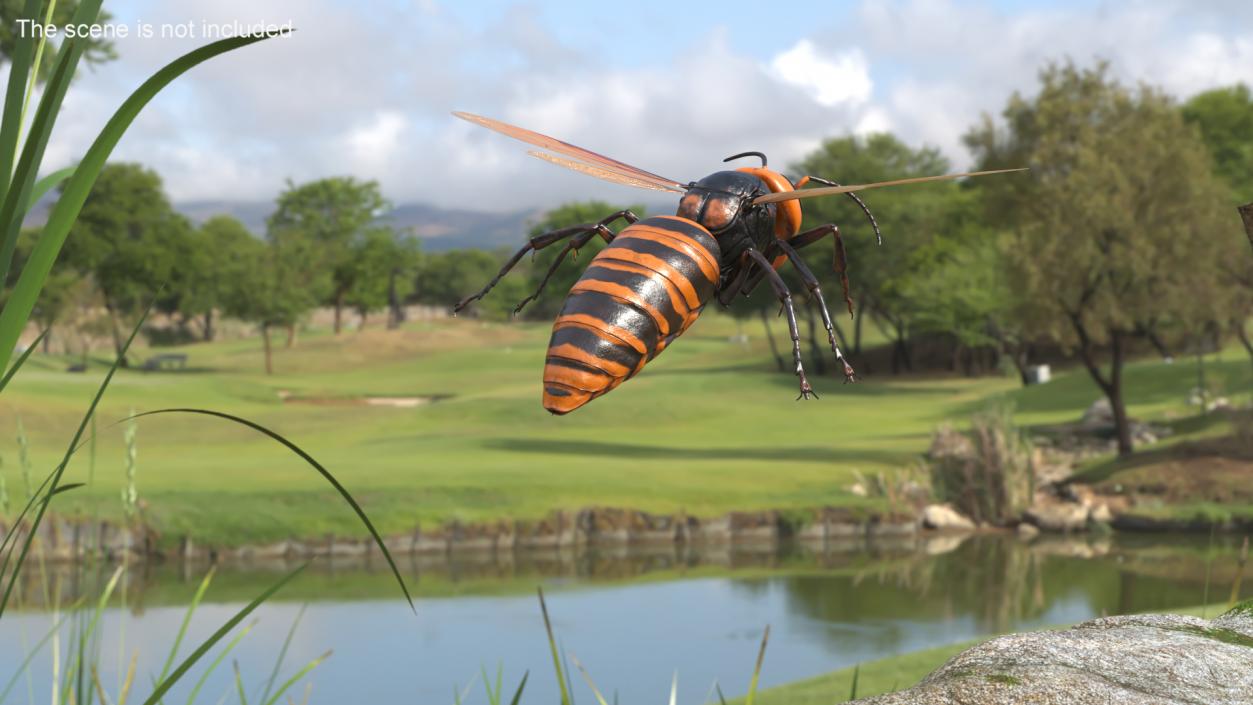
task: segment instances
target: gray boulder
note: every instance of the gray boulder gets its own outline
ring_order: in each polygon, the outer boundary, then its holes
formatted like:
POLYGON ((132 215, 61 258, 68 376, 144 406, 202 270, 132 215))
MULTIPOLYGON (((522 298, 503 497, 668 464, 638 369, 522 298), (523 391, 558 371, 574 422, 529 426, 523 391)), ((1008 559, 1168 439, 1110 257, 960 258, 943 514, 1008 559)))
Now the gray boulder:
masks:
POLYGON ((1172 615, 1147 615, 1100 618, 1065 630, 1035 632, 999 637, 961 653, 909 690, 857 701, 865 705, 1091 705, 1253 705, 1253 601, 1249 601, 1214 620, 1172 615))

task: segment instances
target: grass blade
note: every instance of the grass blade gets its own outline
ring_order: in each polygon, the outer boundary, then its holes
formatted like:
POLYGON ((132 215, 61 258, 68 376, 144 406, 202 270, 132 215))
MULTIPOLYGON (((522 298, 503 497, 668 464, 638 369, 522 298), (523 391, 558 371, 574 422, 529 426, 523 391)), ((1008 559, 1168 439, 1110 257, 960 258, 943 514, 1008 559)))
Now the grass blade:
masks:
POLYGON ((310 672, 331 656, 333 652, 329 650, 307 664, 283 683, 269 700, 263 702, 262 705, 274 705, 285 692, 298 682, 310 672))
POLYGON ((719 700, 720 705, 727 705, 727 702, 719 684, 715 683, 715 687, 719 700))
POLYGON ((74 605, 66 614, 61 616, 37 643, 29 651, 10 679, 0 691, 0 703, 6 702, 7 696, 16 685, 31 663, 46 643, 50 641, 55 633, 59 631, 66 620, 70 619, 72 615, 72 610, 78 605, 74 605))
POLYGON ((529 674, 529 670, 524 672, 524 674, 514 695, 510 702, 510 705, 519 705, 529 674))
MULTIPOLYGON (((53 127, 78 62, 85 48, 85 39, 74 37, 63 41, 51 78, 46 85, 11 181, 0 208, 0 234, 4 238, 0 249, 0 281, 8 281, 8 274, 19 233, 22 217, 26 212, 37 173, 53 127)), ((76 25, 92 25, 98 14, 101 0, 85 0, 78 5, 71 23, 76 25)), ((40 277, 38 281, 42 284, 44 277, 40 277)))
POLYGON ((102 705, 110 705, 99 677, 98 669, 96 664, 91 664, 91 672, 92 682, 96 696, 102 705))
POLYGON ((1229 609, 1234 608, 1239 599, 1244 571, 1249 557, 1249 539, 1247 535, 1243 540, 1242 547, 1237 560, 1237 567, 1236 576, 1234 580, 1229 598, 1229 609))
POLYGON ((754 701, 766 650, 771 627, 767 625, 764 631, 757 659, 750 683, 748 693, 745 700, 745 705, 752 705, 754 701))
MULTIPOLYGON (((32 69, 29 75, 20 113, 18 141, 20 141, 21 126, 24 122, 26 113, 42 66, 43 55, 47 45, 48 34, 45 32, 40 34, 33 60, 32 69)), ((51 25, 55 10, 57 0, 50 0, 42 24, 46 27, 51 25)))
POLYGON ((166 660, 158 677, 158 682, 163 681, 167 675, 177 656, 178 650, 185 636, 191 620, 211 582, 215 572, 215 567, 211 567, 202 580, 187 609, 166 660))
POLYGON ((669 705, 677 705, 677 670, 673 673, 672 682, 672 686, 669 701, 669 705))
MULTIPOLYGON (((303 571, 307 566, 303 565, 284 577, 256 598, 225 623, 196 649, 188 657, 154 688, 153 693, 144 701, 144 705, 155 705, 170 688, 206 653, 220 640, 279 590, 303 571)), ((241 702, 246 702, 241 689, 241 702)))
POLYGON ((542 589, 542 587, 537 587, 540 604, 557 678, 561 694, 561 705, 571 705, 571 700, 562 668, 561 661, 556 641, 553 632, 542 589))
MULTIPOLYGON (((27 515, 38 503, 47 501, 47 497, 42 494, 60 468, 53 470, 35 490, 28 499, 26 504, 13 523, 14 527, 20 526, 27 515)), ((7 570, 12 554, 11 548, 17 544, 13 543, 18 535, 18 531, 9 531, 0 543, 0 554, 3 558, 0 562, 0 582, 2 582, 7 570)))
POLYGON ((1210 586, 1213 555, 1213 547, 1216 528, 1216 524, 1211 524, 1210 528, 1209 541, 1207 545, 1203 594, 1201 618, 1206 620, 1209 601, 1210 586))
POLYGON ((216 670, 229 654, 256 625, 258 621, 254 620, 240 631, 219 653, 205 670, 191 691, 187 701, 188 705, 194 705, 197 696, 205 683, 211 675, 216 670))
MULTIPOLYGON (((127 98, 108 122, 71 176, 51 213, 11 294, 11 298, 0 314, 0 367, 6 367, 18 336, 30 316, 44 282, 50 272, 66 238, 102 168, 121 137, 145 105, 168 84, 193 67, 210 58, 286 32, 274 32, 223 39, 187 53, 159 70, 127 98)), ((7 260, 0 262, 7 272, 7 260)))
POLYGON ((382 537, 359 504, 343 485, 323 466, 310 455, 294 443, 281 435, 254 422, 228 413, 205 409, 191 408, 167 408, 140 413, 130 417, 134 419, 163 414, 181 413, 205 415, 227 420, 245 426, 262 434, 281 444, 297 455, 318 472, 338 493, 350 506, 367 529, 388 563, 411 608, 417 611, 414 603, 396 563, 383 541, 382 537))
MULTIPOLYGON (((22 121, 22 110, 25 84, 31 69, 35 46, 33 37, 17 31, 13 47, 9 57, 9 74, 3 109, 3 116, 0 120, 0 194, 7 193, 12 175, 22 121)), ((33 22, 37 21, 41 0, 27 0, 19 18, 33 22)))
POLYGON ((240 701, 240 705, 247 705, 247 701, 240 671, 239 665, 237 660, 233 661, 234 677, 235 683, 240 701))
POLYGON ((596 686, 589 674, 574 654, 570 654, 571 659, 589 686, 600 705, 608 705, 608 703, 596 686))
POLYGON ((860 665, 856 664, 853 672, 849 698, 847 699, 851 702, 857 699, 860 665))
POLYGON ((12 366, 8 369, 0 380, 0 391, 1 393, 15 374, 22 366, 47 335, 48 330, 44 330, 39 335, 22 353, 12 366))
POLYGON ((307 604, 302 604, 288 632, 282 647, 279 653, 265 688, 261 696, 260 701, 265 702, 269 700, 269 695, 276 680, 297 628, 307 607, 307 604))
POLYGON ((499 700, 500 697, 499 684, 494 692, 492 682, 488 676, 485 666, 480 665, 480 673, 487 695, 489 705, 500 705, 499 700))
MULTIPOLYGON (((79 426, 69 444, 62 460, 47 482, 48 490, 46 499, 36 504, 38 508, 11 574, 3 595, 0 599, 0 616, 3 616, 19 574, 51 498, 56 492, 57 487, 71 456, 79 445, 79 442, 105 391, 151 310, 151 302, 128 337, 97 390, 79 426)), ((9 313, 7 305, 3 313, 9 313)))
POLYGON ((71 176, 77 167, 66 167, 47 175, 35 182, 32 188, 30 196, 24 210, 23 215, 49 192, 54 187, 71 176))
POLYGON ((136 649, 132 654, 118 697, 118 705, 125 705, 134 682, 134 678, 137 666, 138 658, 138 652, 136 649))

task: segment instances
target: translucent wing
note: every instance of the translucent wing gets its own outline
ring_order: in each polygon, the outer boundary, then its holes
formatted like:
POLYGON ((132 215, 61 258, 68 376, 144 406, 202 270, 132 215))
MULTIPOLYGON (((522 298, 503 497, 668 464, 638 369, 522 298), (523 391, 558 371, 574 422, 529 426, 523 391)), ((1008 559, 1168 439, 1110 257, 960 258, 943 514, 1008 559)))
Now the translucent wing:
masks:
POLYGON ((874 188, 955 179, 960 178, 1023 171, 1027 168, 1017 168, 921 177, 910 178, 866 184, 816 188, 773 193, 754 198, 754 204, 772 203, 795 199, 805 199, 853 192, 874 188))
POLYGON ((528 151, 529 155, 572 170, 607 181, 644 189, 682 193, 683 189, 667 185, 659 184, 605 168, 536 151, 528 151))
POLYGON ((665 190, 685 190, 684 184, 658 175, 539 133, 482 116, 463 112, 453 112, 454 116, 527 143, 625 176, 629 176, 640 181, 650 183, 665 190))

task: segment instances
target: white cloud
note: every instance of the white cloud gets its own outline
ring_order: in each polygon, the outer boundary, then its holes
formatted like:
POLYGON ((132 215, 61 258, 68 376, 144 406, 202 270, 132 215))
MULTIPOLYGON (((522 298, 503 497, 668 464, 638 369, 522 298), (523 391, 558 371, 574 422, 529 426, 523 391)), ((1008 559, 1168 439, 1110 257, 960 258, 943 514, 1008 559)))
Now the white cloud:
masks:
POLYGON ((348 132, 343 141, 348 163, 353 171, 377 173, 386 170, 390 162, 396 155, 401 145, 407 123, 403 114, 395 110, 381 110, 375 114, 369 122, 348 132))
MULTIPOLYGON (((1128 84, 1144 80, 1184 97, 1214 86, 1253 80, 1253 42, 1215 9, 1172 0, 1003 12, 986 0, 864 0, 855 12, 809 17, 785 48, 772 55, 729 43, 724 29, 693 35, 686 51, 640 62, 616 64, 612 39, 565 45, 524 6, 507 9, 481 26, 468 26, 433 1, 371 5, 370 13, 338 0, 300 2, 142 0, 134 16, 153 22, 294 21, 296 35, 245 48, 197 67, 149 105, 119 146, 115 158, 144 162, 161 173, 173 198, 269 200, 291 179, 300 181, 341 174, 378 179, 393 202, 428 201, 451 207, 505 210, 594 197, 620 202, 656 199, 652 194, 599 182, 527 158, 525 146, 452 118, 448 111, 462 109, 512 121, 686 182, 720 168, 724 155, 760 149, 780 168, 797 161, 826 137, 891 130, 909 143, 936 145, 961 168, 969 160, 959 136, 985 112, 998 115, 1012 91, 1033 92, 1041 62, 1069 57, 1084 65, 1103 57, 1128 84)), ((152 72, 199 42, 131 39, 117 43, 121 59, 79 77, 69 94, 46 159, 49 170, 79 157, 125 95, 152 72)))
POLYGON ((853 49, 833 58, 820 54, 813 43, 807 39, 801 39, 791 48, 775 56, 770 64, 773 73, 783 81, 803 89, 815 100, 824 106, 833 107, 840 104, 862 104, 870 97, 873 85, 868 72, 866 59, 860 50, 853 49))

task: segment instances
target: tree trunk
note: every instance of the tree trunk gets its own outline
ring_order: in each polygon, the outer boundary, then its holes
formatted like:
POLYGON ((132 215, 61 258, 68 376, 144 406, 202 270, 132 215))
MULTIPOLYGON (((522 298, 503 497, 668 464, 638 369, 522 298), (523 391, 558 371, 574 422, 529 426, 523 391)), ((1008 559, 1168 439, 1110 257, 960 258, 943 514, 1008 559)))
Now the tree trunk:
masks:
POLYGON ((213 309, 209 309, 203 314, 202 323, 202 336, 204 342, 213 342, 215 333, 213 318, 213 309))
POLYGON ((811 347, 811 355, 814 361, 817 374, 820 376, 824 375, 826 366, 824 350, 819 344, 816 332, 817 325, 813 305, 806 305, 808 334, 809 340, 811 347))
POLYGON ((343 295, 337 295, 334 301, 334 312, 333 333, 338 336, 341 332, 342 322, 343 295))
POLYGON ((391 330, 398 328, 404 319, 404 310, 401 304, 400 298, 397 293, 396 285, 396 281, 399 275, 394 272, 390 275, 388 299, 389 314, 386 329, 391 330))
POLYGON ((52 335, 52 326, 47 327, 47 328, 41 344, 43 354, 48 355, 50 352, 50 346, 52 335))
POLYGON ((129 364, 125 355, 123 355, 124 343, 118 326, 118 322, 115 308, 110 302, 109 298, 105 296, 105 304, 110 322, 110 329, 114 347, 115 355, 119 360, 119 367, 128 368, 129 364))
POLYGON ((1238 208, 1242 218, 1245 230, 1251 245, 1253 245, 1253 203, 1248 203, 1238 208))
POLYGON ((290 349, 294 346, 296 339, 297 332, 295 323, 289 323, 286 327, 287 334, 285 347, 290 349))
POLYGON ((847 346, 849 340, 840 326, 838 322, 838 315, 832 319, 832 323, 836 336, 837 342, 842 346, 847 346))
POLYGON ((1250 357, 1250 361, 1253 362, 1253 342, 1248 335, 1245 322, 1241 320, 1236 322, 1235 327, 1235 331, 1237 336, 1246 350, 1250 357))
POLYGON ((367 311, 361 310, 363 311, 359 311, 359 323, 357 329, 358 333, 365 328, 367 320, 368 315, 367 311))
POLYGON ((1029 359, 1029 345, 1021 342, 1011 343, 1007 340, 1001 338, 1001 353, 1009 357, 1019 376, 1022 386, 1029 386, 1030 382, 1027 370, 1029 359))
POLYGON ((894 337, 892 370, 894 375, 899 374, 902 370, 907 371, 912 371, 912 361, 907 336, 903 327, 893 324, 894 337))
POLYGON ((1119 456, 1129 456, 1133 450, 1132 438, 1121 387, 1124 358, 1122 346, 1122 331, 1110 330, 1111 360, 1109 378, 1104 376, 1095 358, 1090 336, 1080 317, 1072 313, 1070 317, 1072 325, 1079 339, 1081 358, 1094 381, 1105 394, 1110 404, 1114 418, 1119 456))
POLYGON ((769 324, 769 317, 765 308, 758 309, 767 340, 772 354, 776 361, 778 369, 781 373, 786 370, 786 364, 778 349, 777 344, 771 332, 769 324))
POLYGON ((1111 344, 1111 359, 1109 400, 1113 411, 1117 436, 1118 452, 1120 456, 1126 456, 1131 454, 1133 449, 1130 427, 1122 392, 1122 373, 1124 358, 1122 346, 1122 337, 1119 331, 1114 330, 1110 332, 1111 344))
POLYGON ((865 314, 865 296, 860 300, 856 307, 856 314, 854 322, 854 336, 852 353, 856 355, 860 355, 862 351, 862 325, 865 314))
POLYGON ((272 375, 272 351, 270 333, 270 327, 268 323, 263 323, 261 329, 263 340, 265 371, 267 375, 272 375))

